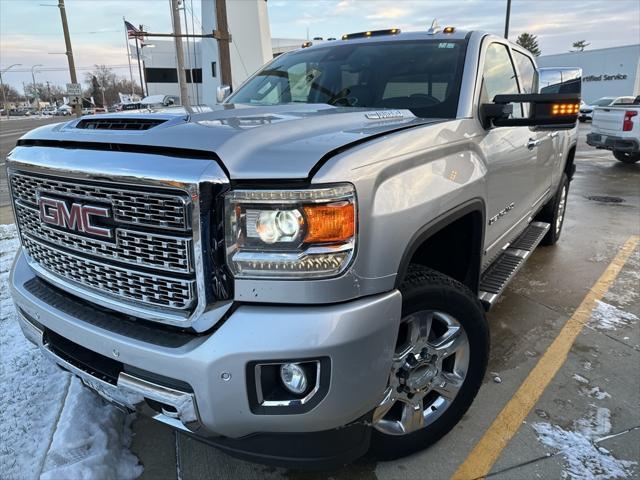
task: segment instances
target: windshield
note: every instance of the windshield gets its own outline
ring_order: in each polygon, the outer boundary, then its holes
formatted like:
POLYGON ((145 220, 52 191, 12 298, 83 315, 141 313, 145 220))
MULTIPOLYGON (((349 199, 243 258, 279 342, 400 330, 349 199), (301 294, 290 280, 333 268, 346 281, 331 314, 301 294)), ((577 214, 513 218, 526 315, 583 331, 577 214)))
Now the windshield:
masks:
POLYGON ((614 98, 605 97, 597 100, 591 105, 596 106, 607 106, 611 104, 614 99, 614 98))
POLYGON ((240 103, 258 105, 272 105, 292 103, 320 103, 344 107, 363 107, 385 109, 409 109, 417 117, 455 118, 456 114, 466 45, 465 41, 446 41, 425 40, 343 44, 329 47, 304 49, 279 57, 252 78, 229 99, 229 103, 240 103))

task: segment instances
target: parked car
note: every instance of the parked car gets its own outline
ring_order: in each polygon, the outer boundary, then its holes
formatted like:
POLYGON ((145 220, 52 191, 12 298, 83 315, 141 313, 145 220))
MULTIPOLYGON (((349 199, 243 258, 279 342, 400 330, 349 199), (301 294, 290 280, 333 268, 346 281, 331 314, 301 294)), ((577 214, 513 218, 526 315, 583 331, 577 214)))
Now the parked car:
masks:
POLYGON ((447 30, 401 34, 397 29, 347 35, 338 40, 280 55, 246 82, 212 111, 115 113, 37 129, 23 136, 6 160, 22 247, 11 269, 10 289, 24 334, 50 358, 110 401, 141 412, 244 458, 288 466, 336 468, 370 451, 375 456, 392 459, 427 447, 451 430, 468 410, 483 380, 489 355, 489 332, 485 315, 538 244, 554 245, 561 235, 574 163, 580 80, 580 69, 537 69, 532 53, 497 35, 447 30), (537 80, 548 75, 572 80, 556 93, 538 93, 537 80))
POLYGON ((606 149, 612 151, 615 158, 623 163, 632 164, 640 161, 640 95, 627 105, 614 105, 607 107, 598 107, 594 109, 591 131, 587 136, 587 144, 600 149, 606 149))
POLYGON ((615 105, 626 104, 633 103, 635 97, 631 96, 622 96, 620 97, 603 97, 590 104, 586 105, 581 105, 579 116, 579 121, 584 122, 588 120, 591 121, 593 116, 593 110, 597 107, 603 107, 615 105))
POLYGON ((9 113, 11 117, 12 116, 30 116, 31 114, 31 110, 24 108, 17 108, 15 109, 10 109, 9 113))
POLYGON ((56 113, 54 113, 58 116, 68 116, 72 114, 73 110, 74 109, 70 106, 65 104, 58 107, 57 106, 56 113))
POLYGON ((49 107, 45 107, 41 110, 41 114, 47 116, 52 116, 56 114, 57 108, 58 107, 52 106, 47 106, 49 107))

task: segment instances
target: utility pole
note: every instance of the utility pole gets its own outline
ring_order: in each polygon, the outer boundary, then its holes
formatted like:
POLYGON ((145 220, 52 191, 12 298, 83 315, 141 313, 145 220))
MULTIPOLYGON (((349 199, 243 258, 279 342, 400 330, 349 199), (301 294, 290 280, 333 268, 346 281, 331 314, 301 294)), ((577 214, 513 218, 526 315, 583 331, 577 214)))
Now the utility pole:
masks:
POLYGON ((174 34, 174 39, 176 51, 178 80, 180 89, 180 97, 182 106, 189 110, 190 104, 188 94, 184 61, 184 52, 182 46, 182 38, 181 25, 180 21, 178 0, 171 0, 171 9, 174 34))
POLYGON ((48 99, 49 104, 51 105, 51 95, 50 82, 48 81, 47 80, 46 85, 47 85, 48 99))
POLYGON ((507 6, 505 23, 505 27, 504 38, 508 39, 509 30, 510 16, 511 4, 511 0, 507 0, 507 6))
POLYGON ((230 58, 230 48, 229 50, 230 37, 228 29, 227 13, 226 8, 226 0, 215 0, 216 16, 216 29, 214 35, 218 43, 218 51, 221 75, 221 85, 227 85, 232 87, 231 65, 230 58))
MULTIPOLYGON (((58 6, 60 10, 61 17, 64 36, 66 49, 66 53, 68 61, 71 83, 78 84, 77 79, 72 49, 67 20, 64 0, 58 0, 58 6)), ((74 105, 73 108, 74 113, 79 117, 81 116, 81 105, 74 105)), ((79 100, 82 104, 82 95, 79 100)))

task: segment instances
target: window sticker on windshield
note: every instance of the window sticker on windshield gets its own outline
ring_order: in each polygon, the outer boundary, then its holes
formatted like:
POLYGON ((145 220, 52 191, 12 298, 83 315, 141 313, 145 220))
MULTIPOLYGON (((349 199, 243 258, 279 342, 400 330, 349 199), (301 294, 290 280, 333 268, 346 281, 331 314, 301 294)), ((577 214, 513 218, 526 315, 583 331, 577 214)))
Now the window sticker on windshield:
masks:
POLYGON ((439 43, 438 48, 445 48, 447 49, 454 48, 455 44, 454 43, 450 43, 444 42, 443 43, 439 43))

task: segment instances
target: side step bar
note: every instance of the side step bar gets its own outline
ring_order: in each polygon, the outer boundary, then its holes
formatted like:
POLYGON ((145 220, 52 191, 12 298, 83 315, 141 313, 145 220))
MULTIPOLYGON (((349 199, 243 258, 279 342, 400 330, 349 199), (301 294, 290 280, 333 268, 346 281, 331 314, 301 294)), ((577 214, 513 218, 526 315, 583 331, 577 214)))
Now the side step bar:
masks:
POLYGON ((541 222, 533 222, 526 229, 513 243, 509 245, 491 265, 486 269, 481 278, 479 288, 479 298, 487 310, 495 303, 506 287, 544 237, 550 227, 550 224, 541 222))

